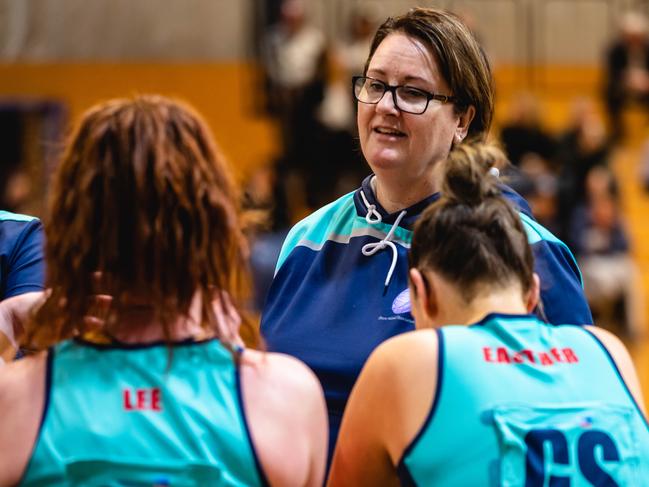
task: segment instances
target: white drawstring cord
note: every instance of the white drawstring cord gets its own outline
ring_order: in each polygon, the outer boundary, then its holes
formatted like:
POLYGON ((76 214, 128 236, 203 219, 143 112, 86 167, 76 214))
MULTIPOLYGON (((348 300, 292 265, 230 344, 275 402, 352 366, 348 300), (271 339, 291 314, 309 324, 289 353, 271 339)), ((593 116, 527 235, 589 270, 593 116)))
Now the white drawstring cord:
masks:
POLYGON ((370 204, 365 195, 363 191, 364 190, 360 190, 361 197, 368 210, 368 212, 365 217, 367 223, 372 224, 378 223, 382 222, 382 217, 380 213, 376 209, 376 205, 370 204), (373 214, 377 218, 371 219, 373 214))
MULTIPOLYGON (((407 212, 403 209, 395 221, 387 235, 381 241, 365 244, 362 248, 363 255, 370 257, 380 250, 381 250, 389 246, 392 251, 392 262, 386 277, 384 285, 387 289, 397 263, 398 253, 396 246, 391 240, 394 233, 399 224, 407 212)), ((381 215, 376 210, 376 205, 370 205, 362 190, 360 190, 361 196, 368 209, 368 212, 365 218, 368 223, 373 224, 378 223, 382 221, 381 215), (371 219, 372 214, 376 215, 378 219, 371 219)))

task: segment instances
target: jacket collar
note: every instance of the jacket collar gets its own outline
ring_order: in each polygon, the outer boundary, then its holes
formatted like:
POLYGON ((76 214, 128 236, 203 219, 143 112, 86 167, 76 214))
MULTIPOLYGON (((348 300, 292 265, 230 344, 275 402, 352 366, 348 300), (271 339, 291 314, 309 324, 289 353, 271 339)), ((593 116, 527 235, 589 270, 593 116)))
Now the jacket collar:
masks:
POLYGON ((360 193, 362 191, 370 205, 374 205, 377 212, 381 215, 383 223, 392 224, 404 209, 407 213, 398 226, 410 229, 419 216, 428 206, 439 198, 440 194, 437 192, 410 206, 392 213, 388 213, 381 205, 378 201, 372 186, 371 181, 374 176, 373 173, 364 179, 360 188, 355 191, 354 196, 354 202, 357 215, 364 218, 367 214, 368 210, 360 193))
MULTIPOLYGON (((354 202, 357 215, 364 218, 367 214, 368 210, 360 194, 362 190, 368 202, 376 207, 376 211, 381 214, 383 223, 392 224, 403 210, 399 210, 393 213, 388 213, 381 205, 376 198, 371 182, 375 174, 371 174, 363 180, 360 188, 355 191, 354 196, 354 202)), ((440 193, 436 192, 411 206, 405 209, 407 213, 401 222, 399 226, 410 229, 423 211, 431 204, 440 198, 440 193)), ((513 204, 515 208, 528 216, 533 218, 531 210, 524 198, 511 188, 504 184, 499 185, 503 196, 513 204)))

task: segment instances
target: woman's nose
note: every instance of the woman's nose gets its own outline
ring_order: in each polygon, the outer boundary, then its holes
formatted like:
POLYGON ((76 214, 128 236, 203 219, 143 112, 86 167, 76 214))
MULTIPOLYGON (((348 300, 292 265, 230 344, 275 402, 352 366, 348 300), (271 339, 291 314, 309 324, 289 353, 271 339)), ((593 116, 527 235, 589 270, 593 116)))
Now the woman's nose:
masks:
POLYGON ((377 104, 377 111, 384 113, 389 113, 398 114, 399 112, 397 105, 395 92, 393 91, 386 90, 381 98, 377 104))

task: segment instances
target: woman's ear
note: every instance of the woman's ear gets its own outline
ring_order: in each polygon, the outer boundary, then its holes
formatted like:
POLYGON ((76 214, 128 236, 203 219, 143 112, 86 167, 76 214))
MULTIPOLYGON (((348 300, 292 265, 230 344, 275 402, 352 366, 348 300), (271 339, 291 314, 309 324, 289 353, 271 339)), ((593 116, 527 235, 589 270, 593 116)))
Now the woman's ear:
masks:
POLYGON ((533 277, 532 284, 530 288, 525 297, 526 305, 528 313, 531 313, 535 309, 539 302, 540 298, 540 279, 537 273, 533 273, 533 277))
POLYGON ((424 276, 419 269, 413 268, 409 272, 410 280, 410 286, 412 313, 416 321, 417 328, 423 328, 432 327, 431 319, 435 317, 437 313, 437 303, 434 289, 429 282, 424 276))
POLYGON ((459 115, 459 122, 455 134, 455 142, 458 143, 462 141, 467 136, 469 129, 471 123, 475 116, 476 112, 474 105, 469 105, 467 109, 463 113, 459 115))

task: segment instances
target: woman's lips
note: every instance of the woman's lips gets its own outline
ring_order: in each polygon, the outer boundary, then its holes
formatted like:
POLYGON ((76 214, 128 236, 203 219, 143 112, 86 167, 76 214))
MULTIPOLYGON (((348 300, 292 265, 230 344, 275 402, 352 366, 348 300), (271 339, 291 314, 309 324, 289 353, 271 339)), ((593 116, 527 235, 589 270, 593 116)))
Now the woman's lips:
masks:
POLYGON ((396 129, 388 127, 379 127, 374 127, 373 132, 383 139, 394 140, 400 139, 406 137, 406 134, 396 129))

